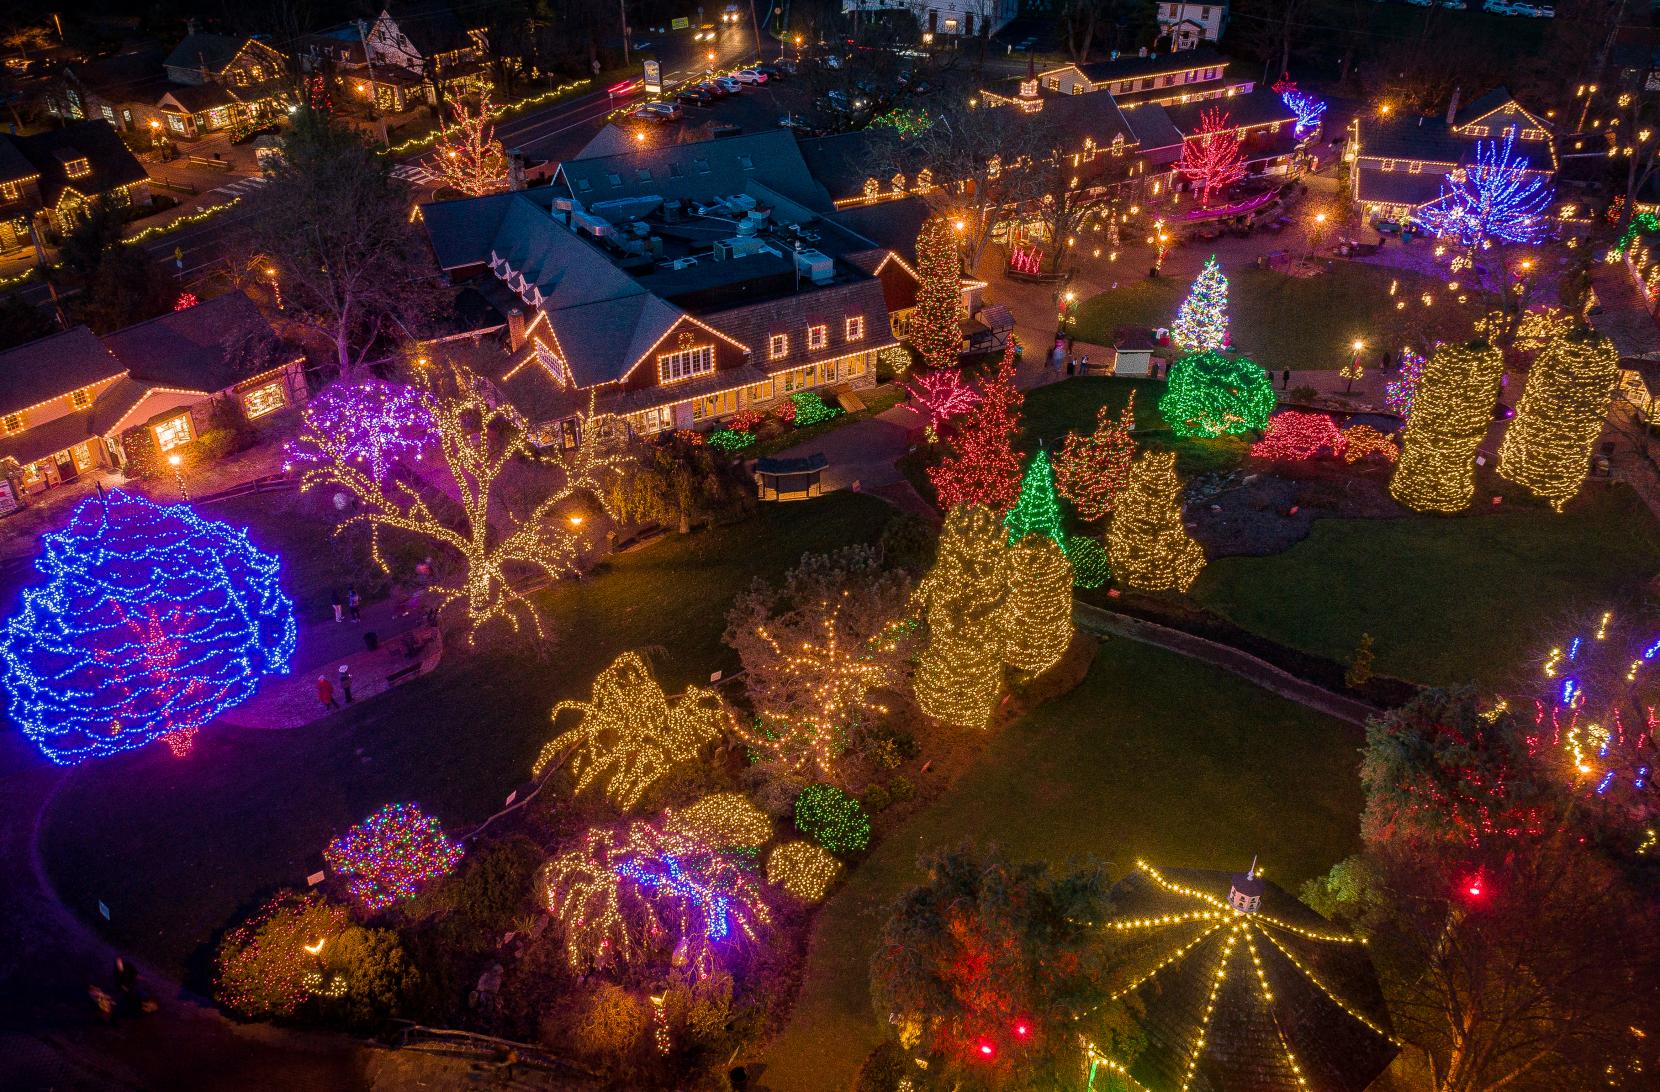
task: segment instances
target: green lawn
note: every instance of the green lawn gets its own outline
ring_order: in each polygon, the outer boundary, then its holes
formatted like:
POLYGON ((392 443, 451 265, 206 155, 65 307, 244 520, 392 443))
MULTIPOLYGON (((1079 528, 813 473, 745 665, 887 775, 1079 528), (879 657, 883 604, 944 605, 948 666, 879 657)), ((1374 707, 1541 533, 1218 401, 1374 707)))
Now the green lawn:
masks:
POLYGON ((560 583, 547 596, 547 614, 558 643, 545 661, 518 654, 455 655, 435 673, 318 724, 287 732, 211 728, 199 734, 194 752, 182 761, 158 747, 77 768, 67 779, 44 823, 43 850, 53 882, 68 903, 90 918, 99 899, 111 908, 110 938, 178 974, 202 954, 200 947, 265 888, 299 882, 319 865, 326 841, 388 801, 415 800, 458 830, 489 815, 527 776, 534 756, 550 734, 547 712, 556 700, 586 695, 594 675, 623 649, 659 646, 660 679, 671 690, 737 664, 718 642, 730 597, 755 576, 777 576, 805 552, 875 539, 893 510, 871 498, 841 492, 812 502, 769 506, 745 524, 670 539, 616 559, 612 569, 580 583, 560 583))
POLYGON ((948 795, 885 839, 822 910, 793 1018, 769 1051, 766 1086, 796 1092, 840 1092, 885 1030, 868 1001, 867 966, 888 906, 899 893, 922 879, 914 863, 918 852, 967 839, 998 844, 1013 857, 1061 862, 1089 854, 1106 862, 1117 879, 1140 857, 1165 865, 1241 869, 1257 853, 1270 876, 1291 889, 1356 849, 1360 792, 1357 775, 1359 729, 1320 716, 1212 668, 1126 640, 1106 643, 1083 686, 989 739, 979 760, 948 795))
POLYGON ((1620 606, 1660 569, 1660 531, 1643 503, 1628 489, 1594 486, 1563 515, 1530 508, 1452 518, 1421 517, 1392 520, 1319 520, 1309 538, 1284 554, 1266 557, 1228 557, 1209 564, 1192 591, 1194 598, 1243 627, 1304 650, 1347 662, 1363 631, 1375 638, 1376 671, 1427 684, 1491 681, 1548 648, 1566 628, 1571 614, 1620 606))
POLYGON ((1249 444, 1237 439, 1177 438, 1170 433, 1157 407, 1166 385, 1160 380, 1096 377, 1077 377, 1027 392, 1023 409, 1023 433, 1019 444, 1029 451, 1041 443, 1051 451, 1058 450, 1069 431, 1093 432, 1099 408, 1106 405, 1115 415, 1134 391, 1138 437, 1143 447, 1153 450, 1174 450, 1178 456, 1178 471, 1185 476, 1232 467, 1243 459, 1249 444))
MULTIPOLYGON (((1472 322, 1486 310, 1475 300, 1462 306, 1447 294, 1441 281, 1398 270, 1338 260, 1330 273, 1303 279, 1256 267, 1224 270, 1230 281, 1229 304, 1233 345, 1270 371, 1338 369, 1349 363, 1351 342, 1358 337, 1367 342, 1372 364, 1381 348, 1468 336, 1472 322), (1420 295, 1431 291, 1433 304, 1424 307, 1420 295), (1395 296, 1389 294, 1391 282, 1399 280, 1395 296), (1395 310, 1394 302, 1406 302, 1405 309, 1395 310)), ((1082 341, 1110 345, 1117 326, 1169 327, 1191 284, 1185 276, 1127 281, 1123 286, 1081 302, 1075 335, 1082 341)))

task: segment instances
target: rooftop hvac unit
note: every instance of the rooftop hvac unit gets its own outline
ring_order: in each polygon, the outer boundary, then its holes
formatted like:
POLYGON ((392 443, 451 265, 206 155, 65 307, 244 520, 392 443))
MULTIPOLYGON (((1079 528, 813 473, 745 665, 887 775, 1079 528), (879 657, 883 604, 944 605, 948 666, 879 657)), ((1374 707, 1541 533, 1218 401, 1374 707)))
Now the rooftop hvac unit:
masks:
POLYGON ((573 210, 572 217, 572 226, 574 230, 587 232, 597 238, 610 238, 614 233, 614 228, 610 222, 601 217, 588 212, 573 210))
POLYGON ((723 261, 733 258, 735 254, 734 240, 718 240, 713 245, 711 257, 716 261, 723 261))
POLYGON ((747 194, 737 194, 727 198, 725 202, 727 208, 735 214, 740 214, 754 210, 758 206, 758 202, 754 197, 747 194))
POLYGON ((808 277, 814 284, 822 285, 830 283, 834 276, 834 262, 829 256, 818 250, 806 249, 794 251, 797 274, 808 277))

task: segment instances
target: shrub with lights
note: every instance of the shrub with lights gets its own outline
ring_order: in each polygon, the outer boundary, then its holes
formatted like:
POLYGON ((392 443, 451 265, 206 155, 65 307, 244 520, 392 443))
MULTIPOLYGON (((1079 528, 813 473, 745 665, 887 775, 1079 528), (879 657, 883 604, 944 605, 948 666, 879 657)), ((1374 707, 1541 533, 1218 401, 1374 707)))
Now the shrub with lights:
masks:
POLYGON ((1083 535, 1073 535, 1068 538, 1067 555, 1072 565, 1075 588, 1091 589, 1101 587, 1110 577, 1110 569, 1107 552, 1101 543, 1094 538, 1083 535))
POLYGON ((1578 493, 1586 477, 1594 445, 1601 434, 1620 373, 1620 354, 1609 339, 1583 329, 1549 340, 1532 365, 1516 414, 1500 447, 1498 473, 1549 502, 1558 513, 1578 493))
POLYGON ((1258 458, 1291 461, 1309 460, 1324 454, 1337 455, 1344 445, 1342 435, 1330 417, 1324 414, 1289 410, 1272 416, 1262 440, 1251 446, 1251 456, 1258 458))
POLYGON ((829 852, 840 855, 862 852, 869 844, 871 833, 869 818, 858 800, 835 786, 820 783, 808 786, 798 797, 795 806, 795 825, 799 831, 829 852))
POLYGON ((1095 431, 1087 434, 1069 432, 1054 462, 1055 485, 1059 494, 1071 502, 1080 518, 1088 522, 1096 522, 1111 514, 1117 498, 1125 486, 1137 446, 1133 435, 1135 427, 1135 393, 1133 389, 1126 403, 1115 419, 1107 405, 1098 409, 1095 431))
POLYGON ((1398 378, 1385 383, 1385 403, 1405 420, 1410 417, 1414 400, 1422 380, 1426 363, 1425 358, 1409 349, 1402 349, 1398 378))
POLYGON ((792 841, 778 846, 769 854, 766 864, 768 882, 781 888, 791 896, 805 903, 819 902, 842 871, 841 862, 827 850, 806 841, 792 841))
POLYGON ((285 891, 272 898, 251 917, 225 934, 216 956, 214 996, 230 1010, 248 1018, 293 1016, 311 997, 339 995, 344 984, 325 970, 323 953, 329 942, 352 924, 345 907, 325 901, 319 894, 285 891))
POLYGON ((754 433, 733 429, 723 428, 712 431, 706 438, 707 445, 729 453, 736 453, 754 446, 756 439, 754 433))
POLYGON ((463 845, 448 838, 439 822, 411 802, 386 805, 330 843, 322 855, 331 872, 345 879, 348 892, 366 911, 377 911, 418 894, 422 885, 451 873, 463 856, 463 845))
POLYGON ((1487 342, 1473 342, 1461 345, 1441 345, 1431 356, 1416 394, 1404 435, 1402 455, 1390 485, 1391 495, 1402 504, 1417 511, 1456 512, 1468 507, 1474 495, 1474 463, 1478 448, 1490 427, 1494 402, 1503 368, 1502 354, 1487 342))
POLYGON ((771 820, 742 793, 727 792, 708 795, 685 807, 669 813, 665 821, 666 828, 671 832, 689 835, 714 848, 736 847, 753 848, 770 840, 773 832, 771 820))
POLYGON ((832 419, 843 412, 840 408, 829 406, 817 391, 801 391, 793 394, 790 399, 795 408, 791 419, 797 428, 806 428, 832 419))
POLYGON ((1190 537, 1182 519, 1182 486, 1175 470, 1176 455, 1172 452, 1146 452, 1132 466, 1129 483, 1106 537, 1112 573, 1127 586, 1144 591, 1187 590, 1206 565, 1204 549, 1190 537))
POLYGON ((47 582, 24 590, 20 609, 8 619, 0 638, 13 719, 50 760, 64 766, 165 740, 176 754, 186 754, 197 729, 252 697, 263 677, 288 673, 297 635, 292 604, 279 586, 279 559, 254 547, 243 530, 198 515, 185 505, 166 506, 118 491, 85 500, 75 508, 63 530, 43 536, 44 552, 35 565, 47 582))
POLYGON ((1177 436, 1212 438, 1263 430, 1277 402, 1270 379, 1259 365, 1244 357, 1228 357, 1210 349, 1184 355, 1170 366, 1167 388, 1158 405, 1161 413, 1177 436))
POLYGON ((1400 447, 1395 437, 1364 424, 1350 426, 1343 430, 1341 451, 1344 462, 1352 464, 1368 458, 1376 457, 1390 463, 1396 462, 1400 454, 1400 447))

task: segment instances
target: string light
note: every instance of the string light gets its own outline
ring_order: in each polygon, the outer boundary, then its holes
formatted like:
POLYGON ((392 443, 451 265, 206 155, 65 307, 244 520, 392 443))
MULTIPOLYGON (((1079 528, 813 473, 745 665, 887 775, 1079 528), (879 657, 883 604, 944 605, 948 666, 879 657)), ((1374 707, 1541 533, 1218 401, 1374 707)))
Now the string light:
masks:
POLYGON ((1004 662, 1020 670, 1039 675, 1060 661, 1073 639, 1072 603, 1073 569, 1064 553, 1052 539, 1032 534, 1010 548, 1008 563, 1009 591, 1003 607, 1004 662))
POLYGON ((917 589, 916 600, 928 632, 915 677, 915 693, 919 705, 926 714, 953 725, 987 728, 1002 689, 1002 610, 1008 587, 1008 555, 1000 522, 989 510, 978 506, 954 508, 945 519, 933 568, 917 589))
POLYGON ((508 185, 508 164, 501 142, 495 139, 489 92, 487 88, 480 93, 479 107, 474 111, 460 96, 449 96, 449 124, 441 123, 434 156, 430 157, 431 170, 445 186, 469 197, 478 197, 506 190, 508 185))
POLYGON ((1515 131, 1510 129, 1501 143, 1478 140, 1475 166, 1456 168, 1444 176, 1439 199, 1415 211, 1414 219, 1438 237, 1453 237, 1466 247, 1475 248, 1491 240, 1520 244, 1533 244, 1543 239, 1550 225, 1545 213, 1555 194, 1544 174, 1532 173, 1528 157, 1513 154, 1515 131))
POLYGON ((1207 109, 1202 112, 1200 132, 1184 140, 1177 170, 1200 190, 1200 207, 1208 207, 1213 194, 1243 179, 1246 171, 1240 140, 1231 122, 1229 113, 1218 109, 1207 109))
POLYGON ((1088 522, 1096 522, 1110 515, 1126 483, 1136 450, 1134 409, 1136 393, 1132 388, 1126 403, 1115 419, 1107 405, 1098 408, 1095 431, 1085 434, 1069 432, 1053 465, 1056 490, 1073 505, 1080 518, 1088 522))
POLYGON ((1343 430, 1341 451, 1345 463, 1352 464, 1370 456, 1377 456, 1391 463, 1397 462, 1400 454, 1400 448, 1395 438, 1368 425, 1360 424, 1350 426, 1343 430))
POLYGON ((374 481, 385 482, 392 470, 405 460, 419 462, 437 446, 437 432, 431 409, 431 396, 417 388, 370 379, 353 385, 333 384, 308 402, 303 413, 304 426, 320 435, 341 437, 341 449, 326 452, 316 444, 291 442, 284 451, 291 464, 326 472, 334 457, 343 457, 365 467, 374 481))
POLYGON ((756 847, 769 840, 773 830, 771 820, 741 792, 709 794, 685 808, 666 814, 665 827, 672 832, 691 835, 711 848, 742 847, 756 847))
POLYGON ((1297 89, 1294 83, 1281 81, 1273 85, 1273 89, 1280 97, 1283 104, 1297 116, 1293 132, 1295 137, 1301 139, 1311 134, 1319 127, 1328 104, 1311 94, 1297 89))
POLYGON ((1005 517, 1004 523, 1008 533, 1008 543, 1013 545, 1030 535, 1044 536, 1064 550, 1066 536, 1052 471, 1047 452, 1041 448, 1030 458, 1018 498, 1005 517))
POLYGON ((963 382, 960 370, 948 368, 940 371, 917 374, 906 388, 913 402, 921 408, 929 435, 935 436, 944 424, 972 408, 979 400, 978 392, 963 382))
POLYGON ((43 535, 44 553, 35 562, 46 583, 23 590, 21 608, 7 620, 0 642, 12 718, 53 763, 69 765, 166 740, 177 755, 186 752, 196 730, 252 697, 262 677, 287 673, 297 644, 292 604, 279 588, 279 559, 254 547, 244 530, 198 516, 186 505, 162 506, 136 495, 116 491, 80 502, 61 531, 43 535))
POLYGON ((337 485, 355 496, 358 509, 336 528, 337 534, 359 522, 374 529, 373 555, 383 571, 391 571, 378 547, 381 530, 399 530, 460 555, 464 570, 460 582, 435 582, 428 587, 441 608, 458 601, 465 606, 471 637, 492 620, 505 620, 516 633, 523 619, 528 619, 539 638, 547 636, 533 602, 509 583, 506 571, 513 566, 536 569, 551 580, 575 570, 578 532, 553 516, 557 507, 584 493, 610 514, 605 485, 628 464, 628 457, 611 438, 624 433, 614 416, 595 414, 593 397, 579 427, 582 444, 537 460, 557 472, 534 509, 517 519, 493 500, 498 480, 522 457, 532 457, 523 420, 509 404, 493 400, 477 379, 457 373, 455 394, 433 394, 428 404, 437 436, 438 454, 450 480, 449 489, 430 483, 428 474, 386 483, 373 477, 359 461, 363 442, 356 422, 306 418, 291 456, 307 464, 301 478, 302 490, 337 485), (459 502, 461 526, 438 512, 459 502))
POLYGON ((531 771, 535 777, 569 746, 577 748, 571 765, 578 794, 600 784, 604 796, 620 809, 634 807, 645 791, 675 764, 692 760, 703 746, 719 737, 731 720, 717 693, 692 686, 672 705, 639 652, 624 652, 595 678, 590 702, 564 701, 555 706, 550 717, 555 721, 567 709, 581 714, 576 726, 552 739, 541 751, 531 771))
POLYGON ((1342 435, 1329 416, 1324 414, 1292 410, 1286 410, 1272 417, 1262 440, 1253 445, 1250 452, 1253 457, 1277 460, 1298 461, 1309 460, 1323 454, 1337 455, 1344 447, 1342 435))
POLYGON ((1277 401, 1271 383, 1263 369, 1246 357, 1228 357, 1214 351, 1201 351, 1182 356, 1169 367, 1167 390, 1158 403, 1160 412, 1178 437, 1198 436, 1208 438, 1264 430, 1277 401))
POLYGON ((767 880, 803 902, 814 903, 822 899, 841 871, 842 865, 830 852, 807 841, 792 841, 776 847, 767 858, 767 880))
POLYGON ((921 229, 916 242, 917 278, 916 303, 911 315, 908 333, 911 344, 929 368, 938 372, 958 365, 962 341, 961 322, 961 266, 955 234, 948 220, 941 215, 928 218, 921 229))
POLYGON ((300 894, 286 890, 273 897, 245 921, 226 932, 215 961, 214 994, 221 1003, 244 1016, 292 1016, 312 995, 339 996, 345 983, 337 976, 325 981, 320 955, 328 938, 338 935, 351 924, 346 907, 326 902, 315 892, 300 894))
POLYGON ((1406 427, 1402 455, 1390 486, 1391 495, 1402 504, 1417 511, 1457 512, 1468 506, 1474 495, 1474 459, 1491 423, 1493 403, 1503 368, 1502 354, 1487 342, 1474 342, 1462 345, 1442 345, 1435 350, 1425 368, 1406 427))
POLYGON ((1192 283, 1189 293, 1180 306, 1170 332, 1172 343, 1189 352, 1222 350, 1228 344, 1228 283, 1213 253, 1206 261, 1199 275, 1192 283))
POLYGON ((841 409, 827 405, 817 391, 799 391, 790 396, 794 407, 793 424, 798 428, 804 428, 830 420, 842 413, 841 409))
POLYGON ((1068 540, 1067 555, 1073 570, 1075 587, 1086 589, 1099 588, 1110 578, 1110 568, 1106 551, 1100 542, 1094 538, 1083 535, 1071 535, 1068 540))
POLYGON ((568 964, 580 974, 612 967, 636 969, 662 961, 663 947, 672 945, 668 962, 705 978, 714 968, 722 952, 758 940, 760 931, 771 924, 771 914, 755 885, 732 857, 714 851, 691 835, 669 831, 640 820, 621 828, 593 828, 580 845, 551 860, 541 873, 546 905, 563 930, 568 964))
POLYGON ((982 385, 979 402, 962 417, 946 458, 942 463, 927 470, 943 511, 965 505, 983 505, 1003 512, 1015 502, 1021 488, 1022 468, 1012 442, 1020 430, 1019 414, 1024 396, 1016 385, 1013 342, 1008 340, 998 371, 982 385))
POLYGON ((398 901, 414 897, 422 883, 448 874, 461 860, 464 846, 447 838, 440 823, 411 802, 386 805, 330 843, 322 856, 333 873, 346 878, 348 892, 368 910, 377 911, 398 901))
POLYGON ((795 805, 795 822, 797 829, 830 852, 843 855, 861 851, 868 846, 871 834, 870 822, 858 800, 832 785, 820 783, 806 787, 797 798, 795 805))
POLYGON ((1111 568, 1118 580, 1133 588, 1148 591, 1187 591, 1207 562, 1202 547, 1190 537, 1181 519, 1181 484, 1175 472, 1176 455, 1172 452, 1146 452, 1136 460, 1106 538, 1111 568))
POLYGON ((1502 476, 1548 501, 1558 513, 1578 493, 1585 479, 1593 448, 1607 419, 1609 404, 1619 379, 1620 355, 1610 340, 1585 330, 1551 340, 1539 353, 1530 370, 1516 414, 1501 443, 1498 470, 1502 476))

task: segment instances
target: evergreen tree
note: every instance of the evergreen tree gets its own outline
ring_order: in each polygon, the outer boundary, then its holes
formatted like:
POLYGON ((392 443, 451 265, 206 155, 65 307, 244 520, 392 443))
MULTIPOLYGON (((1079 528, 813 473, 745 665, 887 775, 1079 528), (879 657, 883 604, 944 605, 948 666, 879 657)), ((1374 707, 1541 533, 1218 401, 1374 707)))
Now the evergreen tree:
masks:
POLYGON ((1004 522, 1009 534, 1008 543, 1012 545, 1033 534, 1046 536, 1064 549, 1066 540, 1061 511, 1047 452, 1040 448, 1031 458, 1015 505, 1008 511, 1004 522))
POLYGON ((1020 460, 1012 445, 1019 428, 1019 413, 1024 397, 1015 385, 1015 370, 1012 341, 1007 347, 998 371, 983 387, 978 404, 962 418, 958 433, 949 442, 950 451, 942 465, 928 469, 929 477, 937 492, 940 508, 947 511, 961 505, 982 505, 1000 512, 1010 509, 1020 495, 1022 474, 1020 460))
POLYGON ((1213 254, 1207 260, 1199 276, 1194 280, 1171 328, 1171 339, 1178 347, 1190 351, 1223 349, 1227 343, 1229 319, 1227 308, 1228 283, 1213 254))
POLYGON ((1150 591, 1187 590, 1207 563, 1202 547, 1189 536, 1181 518, 1181 484, 1175 472, 1175 453, 1149 452, 1142 455, 1131 468, 1128 484, 1106 537, 1111 569, 1116 578, 1134 589, 1150 591))
POLYGON ((1166 391, 1159 401, 1159 410, 1176 435, 1211 438, 1264 430, 1276 402, 1272 382, 1260 366, 1245 357, 1228 357, 1212 350, 1201 350, 1180 357, 1170 368, 1166 391))
POLYGON ((1474 458, 1492 422, 1492 410, 1503 366, 1500 350, 1481 340, 1462 345, 1442 345, 1432 354, 1416 390, 1404 435, 1402 454, 1389 488, 1394 499, 1417 511, 1456 512, 1468 507, 1474 495, 1474 458))
POLYGON ((916 699, 924 712, 950 724, 987 728, 1003 687, 1003 608, 1008 589, 1008 554, 1001 525, 994 513, 983 507, 967 506, 952 509, 945 520, 934 566, 916 594, 927 629, 927 642, 919 661, 915 681, 916 699))
POLYGON ((1096 428, 1090 434, 1069 433, 1053 463, 1056 488, 1060 495, 1070 501, 1082 519, 1094 523, 1110 514, 1127 480, 1137 445, 1133 437, 1135 393, 1132 389, 1126 405, 1114 420, 1109 407, 1103 406, 1098 410, 1096 428))
POLYGON ((917 239, 918 284, 916 303, 910 319, 909 339, 930 369, 954 368, 959 362, 962 337, 960 323, 961 297, 961 269, 954 232, 947 218, 936 216, 926 221, 917 239))
POLYGON ((1499 474, 1547 500, 1558 512, 1577 494, 1587 475, 1592 449, 1603 428, 1619 376, 1619 354, 1609 339, 1583 329, 1550 340, 1533 363, 1514 421, 1508 429, 1500 449, 1499 474))
POLYGON ((1065 652, 1073 636, 1072 607, 1073 568, 1059 545, 1050 539, 1034 533, 1009 549, 1008 568, 1009 588, 1003 611, 1004 660, 1012 667, 1035 674, 1043 672, 1056 663, 1065 652))

